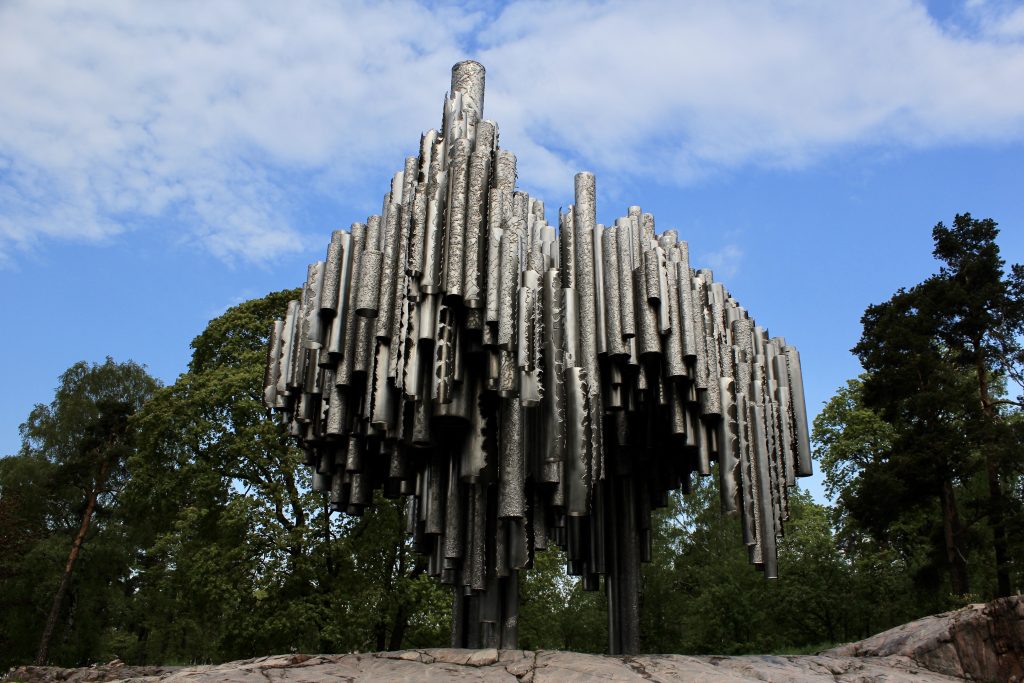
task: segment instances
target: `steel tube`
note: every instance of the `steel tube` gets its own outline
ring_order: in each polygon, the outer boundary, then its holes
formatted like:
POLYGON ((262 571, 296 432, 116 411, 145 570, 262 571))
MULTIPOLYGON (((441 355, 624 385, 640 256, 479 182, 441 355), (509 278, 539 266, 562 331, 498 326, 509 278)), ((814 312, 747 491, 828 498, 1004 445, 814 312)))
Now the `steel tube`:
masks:
POLYGON ((593 591, 605 576, 611 652, 633 653, 639 648, 640 562, 651 560, 652 508, 667 504, 670 490, 691 491, 691 476, 709 474, 717 460, 722 512, 739 515, 750 560, 769 577, 778 575, 777 541, 788 518, 789 487, 812 470, 800 355, 780 337, 770 338, 707 269, 692 271, 688 245, 674 229, 657 233, 654 216, 633 205, 609 229, 597 224, 596 179, 587 171, 574 176, 574 203, 559 213, 557 230, 546 222, 543 201, 516 189, 516 156, 498 145, 496 124, 483 119, 484 68, 469 60, 454 65, 440 130, 423 134, 418 149, 390 179, 380 214, 331 235, 325 260, 309 265, 301 295, 269 329, 261 401, 285 419, 287 433, 297 440, 328 508, 359 516, 381 490, 386 497, 407 496, 408 530, 431 575, 453 586, 453 645, 515 648, 518 635, 517 575, 552 543, 565 549, 569 571, 593 591))

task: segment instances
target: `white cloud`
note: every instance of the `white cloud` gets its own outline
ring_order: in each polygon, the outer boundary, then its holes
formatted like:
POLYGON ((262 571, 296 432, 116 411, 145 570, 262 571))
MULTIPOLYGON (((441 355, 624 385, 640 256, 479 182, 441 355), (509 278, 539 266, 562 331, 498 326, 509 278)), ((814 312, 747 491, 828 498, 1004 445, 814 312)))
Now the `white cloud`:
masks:
POLYGON ((521 183, 530 190, 567 195, 576 169, 596 170, 603 184, 627 177, 681 183, 722 168, 807 165, 851 145, 927 146, 1010 140, 1024 137, 1024 47, 1018 39, 1023 15, 981 3, 963 10, 977 14, 979 30, 965 31, 936 22, 921 4, 905 0, 874 3, 756 2, 517 3, 496 17, 453 5, 394 3, 309 3, 299 10, 273 2, 83 3, 48 1, 0 4, 0 255, 55 239, 103 240, 145 225, 160 225, 226 259, 264 260, 277 251, 302 248, 297 222, 304 204, 326 194, 345 194, 353 204, 372 205, 406 154, 415 153, 419 131, 437 125, 449 67, 470 51, 488 67, 487 115, 500 121, 503 144, 518 153, 521 183))
POLYGON ((1024 39, 1024 7, 1014 0, 1009 2, 1005 0, 970 0, 965 8, 964 14, 966 19, 977 28, 980 33, 990 38, 1005 40, 1017 40, 1024 39))
POLYGON ((716 251, 701 255, 699 262, 706 264, 711 270, 716 280, 727 280, 738 273, 744 254, 743 250, 736 244, 728 243, 716 251))
POLYGON ((1022 136, 1024 125, 1024 46, 955 38, 941 30, 921 6, 910 2, 866 3, 725 3, 715 2, 665 3, 638 2, 628 5, 598 4, 574 11, 541 3, 513 5, 499 23, 505 27, 482 57, 502 82, 518 84, 507 96, 532 99, 539 110, 514 121, 528 133, 543 135, 557 147, 578 150, 583 162, 623 173, 654 174, 681 181, 695 169, 746 165, 803 165, 843 145, 893 143, 917 146, 1022 136))
POLYGON ((220 257, 263 260, 276 251, 300 248, 300 236, 290 221, 306 187, 296 177, 308 173, 352 181, 400 163, 406 149, 414 148, 420 128, 437 118, 448 69, 458 57, 452 27, 414 3, 308 6, 301 12, 274 11, 275 5, 237 2, 153 3, 144 8, 132 3, 16 2, 0 6, 0 85, 4 94, 0 119, 0 247, 32 246, 45 237, 104 239, 154 218, 161 219, 185 241, 196 241, 220 257))

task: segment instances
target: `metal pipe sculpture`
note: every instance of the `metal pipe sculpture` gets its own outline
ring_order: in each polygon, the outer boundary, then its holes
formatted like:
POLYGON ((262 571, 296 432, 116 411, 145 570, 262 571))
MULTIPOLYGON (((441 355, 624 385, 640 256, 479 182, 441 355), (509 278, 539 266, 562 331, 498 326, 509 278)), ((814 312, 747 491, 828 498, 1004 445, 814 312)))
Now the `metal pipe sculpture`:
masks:
POLYGON ((305 452, 315 489, 329 492, 332 509, 359 516, 379 489, 388 497, 407 496, 408 528, 417 551, 429 557, 429 572, 454 588, 452 645, 471 648, 517 646, 518 572, 531 567, 535 552, 554 544, 566 551, 569 573, 607 594, 610 653, 635 653, 639 647, 640 563, 651 557, 651 510, 666 504, 670 490, 690 491, 692 475, 708 476, 717 461, 723 512, 739 514, 751 562, 768 577, 777 577, 776 541, 788 516, 787 488, 812 471, 798 350, 758 326, 707 269, 691 270, 688 247, 673 230, 656 233, 653 216, 632 205, 610 228, 597 223, 593 173, 575 175, 575 204, 559 214, 558 231, 547 223, 543 201, 516 190, 516 157, 498 146, 497 124, 483 118, 484 66, 467 60, 454 66, 440 130, 424 133, 418 152, 394 175, 380 214, 333 234, 325 260, 310 265, 301 296, 273 326, 266 365, 265 403, 283 415, 305 452))

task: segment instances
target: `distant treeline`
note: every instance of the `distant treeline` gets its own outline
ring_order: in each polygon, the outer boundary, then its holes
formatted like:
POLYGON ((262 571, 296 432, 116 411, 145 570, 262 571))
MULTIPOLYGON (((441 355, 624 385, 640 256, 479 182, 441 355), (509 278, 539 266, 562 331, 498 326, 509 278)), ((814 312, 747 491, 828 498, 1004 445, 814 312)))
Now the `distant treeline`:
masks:
MULTIPOLYGON (((111 660, 155 664, 206 663, 283 652, 344 652, 448 645, 451 593, 426 575, 426 563, 410 549, 401 500, 380 500, 359 519, 329 513, 324 495, 312 491, 300 454, 261 403, 263 364, 269 324, 299 292, 279 292, 230 308, 193 341, 190 368, 171 386, 161 386, 134 362, 77 363, 62 375, 52 403, 36 406, 21 427, 22 449, 0 461, 0 668, 37 661, 71 666, 111 660)), ((749 564, 738 519, 720 515, 715 477, 695 480, 692 495, 677 495, 656 517, 653 560, 643 568, 642 648, 649 652, 700 653, 801 652, 863 637, 922 615, 1019 591, 1024 583, 1024 351, 1024 267, 1006 267, 999 255, 996 223, 963 215, 933 229, 938 274, 867 309, 857 353, 865 372, 838 390, 814 422, 814 443, 832 506, 819 505, 803 490, 790 493, 791 521, 780 544, 780 580, 767 582, 749 564)), ((557 548, 537 554, 536 567, 521 576, 520 647, 602 652, 607 642, 605 600, 566 575, 557 548)))

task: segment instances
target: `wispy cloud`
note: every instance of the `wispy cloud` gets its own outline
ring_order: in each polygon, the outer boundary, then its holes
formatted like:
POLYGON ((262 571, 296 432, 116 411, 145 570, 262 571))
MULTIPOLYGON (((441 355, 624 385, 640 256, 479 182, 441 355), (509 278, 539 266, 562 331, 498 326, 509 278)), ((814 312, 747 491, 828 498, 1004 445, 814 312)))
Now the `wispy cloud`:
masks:
POLYGON ((1024 7, 1015 0, 968 0, 957 15, 958 22, 953 22, 953 27, 975 32, 989 38, 1000 40, 1019 40, 1024 38, 1024 7))
POLYGON ((349 182, 401 162, 403 151, 414 146, 421 127, 437 118, 441 98, 437 88, 458 56, 454 31, 460 27, 413 3, 309 6, 301 12, 273 11, 273 6, 239 2, 134 4, 130 3, 14 2, 0 6, 0 78, 4 95, 0 116, 0 247, 30 246, 47 237, 101 240, 156 218, 220 257, 263 260, 274 252, 302 247, 292 221, 297 193, 316 191, 303 182, 349 182))
POLYGON ((629 3, 549 7, 543 3, 516 4, 506 11, 484 57, 504 84, 518 84, 501 95, 535 103, 535 110, 512 120, 531 137, 560 149, 578 150, 579 161, 617 172, 650 175, 681 181, 703 171, 747 165, 803 166, 847 145, 888 144, 919 146, 983 140, 1019 139, 1024 131, 1024 91, 1016 85, 1024 80, 1024 44, 991 41, 981 34, 970 37, 941 28, 920 4, 904 1, 876 3, 756 2, 629 3))
POLYGON ((712 271, 717 280, 732 278, 739 270, 744 254, 743 250, 736 244, 730 243, 723 246, 716 251, 701 255, 699 262, 707 265, 712 271))
POLYGON ((490 16, 471 7, 431 3, 314 3, 292 12, 283 5, 236 2, 203 3, 12 2, 0 8, 0 257, 56 239, 101 240, 156 224, 224 259, 265 260, 275 253, 303 247, 297 218, 304 203, 333 194, 363 197, 370 187, 382 192, 388 175, 415 147, 420 130, 437 124, 449 67, 469 54, 488 66, 487 115, 501 123, 502 142, 519 154, 521 182, 530 190, 566 194, 574 170, 595 169, 606 182, 627 177, 682 183, 723 168, 811 165, 851 145, 916 147, 1024 138, 1024 15, 1008 5, 980 2, 964 5, 965 24, 939 23, 920 3, 904 0, 874 3, 760 2, 516 3, 490 16))

